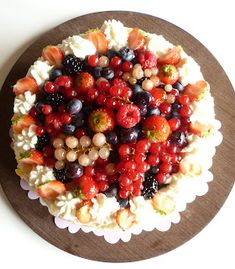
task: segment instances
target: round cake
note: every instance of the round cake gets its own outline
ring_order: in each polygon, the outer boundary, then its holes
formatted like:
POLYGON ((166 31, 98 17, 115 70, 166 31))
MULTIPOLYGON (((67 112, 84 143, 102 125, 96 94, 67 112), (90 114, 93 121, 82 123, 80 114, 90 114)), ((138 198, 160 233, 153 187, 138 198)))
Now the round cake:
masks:
POLYGON ((176 46, 165 40, 163 36, 138 29, 125 27, 120 21, 110 20, 104 22, 100 29, 92 29, 82 34, 69 37, 57 45, 49 45, 42 50, 42 54, 29 69, 25 77, 18 80, 13 88, 15 94, 14 107, 14 114, 12 118, 12 133, 13 147, 18 165, 15 173, 27 182, 31 190, 36 191, 52 215, 90 229, 135 231, 149 230, 160 227, 163 222, 171 223, 179 213, 186 209, 186 204, 193 201, 197 195, 205 194, 208 189, 208 182, 214 179, 210 170, 216 146, 221 143, 220 122, 215 119, 214 103, 209 84, 204 79, 199 66, 192 57, 188 56, 181 46, 176 46))

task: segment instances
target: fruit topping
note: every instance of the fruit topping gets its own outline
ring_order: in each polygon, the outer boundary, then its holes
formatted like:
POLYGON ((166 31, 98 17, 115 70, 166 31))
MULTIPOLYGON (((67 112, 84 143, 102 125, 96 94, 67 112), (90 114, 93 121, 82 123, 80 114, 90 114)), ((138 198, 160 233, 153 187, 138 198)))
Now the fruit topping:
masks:
POLYGON ((107 51, 108 47, 108 43, 106 38, 104 34, 101 32, 97 30, 93 30, 95 31, 89 31, 86 36, 86 38, 92 42, 96 48, 97 52, 98 53, 105 54, 107 51))
POLYGON ((42 52, 42 57, 46 60, 52 65, 55 65, 57 67, 61 67, 61 64, 64 56, 61 50, 56 46, 48 45, 50 46, 45 47, 42 52))
POLYGON ((44 159, 42 153, 36 150, 30 150, 32 151, 25 152, 20 154, 19 161, 20 162, 28 164, 33 164, 40 165, 44 164, 44 159))
POLYGON ((145 181, 144 179, 142 194, 145 197, 143 198, 149 199, 153 197, 154 195, 158 190, 158 183, 154 176, 152 175, 149 175, 145 176, 145 181))
POLYGON ((24 128, 27 128, 34 124, 35 124, 35 122, 34 118, 29 115, 21 115, 19 116, 15 114, 12 119, 12 125, 13 131, 19 134, 24 128))
POLYGON ((134 27, 130 33, 129 32, 128 43, 129 47, 133 50, 138 50, 143 48, 145 44, 146 40, 143 34, 140 30, 141 29, 135 28, 134 27))
POLYGON ((125 209, 121 209, 117 211, 116 216, 116 220, 118 224, 123 230, 127 230, 128 229, 133 225, 135 221, 134 217, 131 212, 129 208, 123 208, 125 209))
POLYGON ((86 201, 84 202, 83 202, 79 204, 78 203, 76 214, 77 218, 80 223, 85 224, 91 221, 92 217, 90 213, 90 210, 92 206, 92 203, 90 201, 86 201))
POLYGON ((175 66, 170 64, 168 64, 160 67, 158 74, 160 81, 166 84, 173 84, 177 81, 179 76, 178 73, 178 72, 175 66))
POLYGON ((131 128, 135 126, 140 120, 140 111, 138 107, 134 105, 129 104, 125 104, 118 110, 117 115, 117 123, 121 126, 125 128, 131 128))
POLYGON ((55 180, 54 181, 50 181, 46 183, 41 185, 37 188, 37 192, 40 197, 49 200, 54 200, 60 195, 64 194, 66 190, 65 187, 65 186, 62 182, 55 180))
POLYGON ((86 72, 83 72, 76 76, 75 82, 75 86, 78 92, 81 93, 85 93, 89 91, 90 89, 94 87, 94 79, 92 75, 86 72))
POLYGON ((172 47, 174 48, 171 48, 166 52, 167 53, 159 57, 158 62, 161 65, 169 64, 174 65, 178 64, 180 62, 181 58, 179 49, 176 47, 172 47))
POLYGON ((151 68, 157 66, 157 58, 155 54, 150 51, 143 51, 138 54, 138 60, 141 65, 143 69, 151 68))
POLYGON ((206 82, 207 81, 201 80, 199 81, 198 81, 194 84, 188 84, 184 89, 183 93, 189 96, 191 102, 196 101, 197 101, 201 100, 204 96, 208 89, 208 86, 206 82))
POLYGON ((30 77, 31 76, 27 76, 23 78, 18 80, 15 85, 14 84, 13 90, 15 94, 15 95, 19 95, 25 93, 23 92, 29 91, 36 94, 39 92, 39 88, 34 78, 30 77))

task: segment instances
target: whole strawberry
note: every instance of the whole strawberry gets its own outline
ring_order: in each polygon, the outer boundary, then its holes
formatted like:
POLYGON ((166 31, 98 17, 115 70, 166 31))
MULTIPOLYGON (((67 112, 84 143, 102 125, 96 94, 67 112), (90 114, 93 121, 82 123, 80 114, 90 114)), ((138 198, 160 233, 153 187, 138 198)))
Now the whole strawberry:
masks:
POLYGON ((86 72, 81 72, 75 79, 75 86, 78 92, 82 93, 86 93, 91 89, 94 87, 94 83, 95 83, 94 79, 92 75, 86 72))
POLYGON ((104 108, 100 108, 91 112, 90 116, 89 114, 88 123, 90 128, 95 132, 101 132, 110 131, 114 129, 115 123, 115 118, 114 114, 111 110, 104 108))
POLYGON ((177 70, 175 66, 170 64, 168 64, 160 67, 158 74, 158 76, 161 82, 163 82, 165 84, 174 84, 178 79, 179 75, 177 70))

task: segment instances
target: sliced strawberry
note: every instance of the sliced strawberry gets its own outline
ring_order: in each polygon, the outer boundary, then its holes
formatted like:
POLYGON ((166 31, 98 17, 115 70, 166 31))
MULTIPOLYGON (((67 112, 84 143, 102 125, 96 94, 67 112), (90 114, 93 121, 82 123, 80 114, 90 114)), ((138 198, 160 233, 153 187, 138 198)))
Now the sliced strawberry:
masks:
POLYGON ((161 65, 170 64, 175 65, 179 63, 181 59, 180 53, 177 47, 172 47, 174 48, 170 48, 167 52, 167 53, 163 55, 158 58, 158 63, 161 65))
POLYGON ((189 126, 190 131, 196 135, 201 136, 199 137, 204 137, 209 135, 212 131, 213 130, 213 126, 209 124, 203 124, 197 121, 195 122, 191 122, 189 126))
POLYGON ((93 31, 91 31, 87 33, 86 38, 92 42, 96 48, 97 52, 100 53, 105 54, 108 48, 108 42, 104 34, 104 33, 101 32, 97 30, 93 31))
POLYGON ((66 190, 64 185, 61 181, 53 180, 41 185, 37 188, 37 192, 40 197, 50 200, 54 200, 60 195, 64 194, 66 190))
POLYGON ((134 217, 131 212, 129 208, 124 208, 126 209, 121 209, 117 211, 116 216, 116 220, 118 224, 123 230, 127 230, 133 225, 135 221, 134 217))
POLYGON ((12 119, 12 127, 14 132, 19 134, 24 128, 27 128, 32 125, 36 123, 35 122, 34 118, 28 115, 22 115, 20 116, 14 115, 12 119))
POLYGON ((208 88, 206 81, 202 80, 198 81, 194 84, 189 84, 184 88, 184 92, 183 93, 189 96, 191 102, 196 101, 197 101, 201 100, 204 96, 208 88))
POLYGON ((93 76, 87 72, 83 72, 76 76, 75 81, 75 86, 79 94, 80 93, 87 93, 88 91, 94 87, 95 82, 93 76))
POLYGON ((159 68, 158 76, 161 82, 163 82, 165 84, 174 84, 178 79, 179 75, 177 70, 175 66, 170 64, 166 64, 168 65, 164 65, 159 68))
POLYGON ((49 45, 44 48, 42 52, 42 57, 46 60, 52 65, 55 65, 56 67, 60 67, 64 56, 61 50, 56 46, 49 45))
POLYGON ((19 95, 25 93, 23 92, 29 91, 36 94, 39 92, 39 88, 34 78, 30 77, 31 76, 26 76, 26 77, 19 79, 15 85, 14 84, 13 90, 15 94, 15 95, 19 95))
POLYGON ((129 47, 133 50, 143 49, 142 48, 144 47, 146 40, 146 39, 143 34, 140 30, 141 29, 135 28, 134 27, 130 33, 129 32, 128 43, 129 47))
POLYGON ((44 159, 42 153, 36 150, 30 150, 32 151, 25 152, 20 154, 20 158, 19 161, 24 163, 31 164, 35 164, 40 165, 44 164, 44 159))
POLYGON ((92 207, 92 202, 90 201, 86 202, 83 202, 78 205, 78 208, 76 213, 77 219, 78 219, 80 223, 85 224, 91 221, 92 217, 90 213, 91 205, 92 207))

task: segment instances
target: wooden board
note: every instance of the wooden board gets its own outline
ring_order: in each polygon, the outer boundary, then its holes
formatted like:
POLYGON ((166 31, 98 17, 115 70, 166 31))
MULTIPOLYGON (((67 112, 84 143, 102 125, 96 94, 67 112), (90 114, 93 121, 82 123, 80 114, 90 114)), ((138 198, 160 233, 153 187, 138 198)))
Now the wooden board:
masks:
POLYGON ((234 152, 235 144, 234 136, 235 130, 234 117, 235 99, 232 87, 223 69, 213 56, 202 44, 189 34, 176 26, 161 19, 149 15, 132 12, 104 12, 85 15, 66 22, 43 35, 23 53, 13 67, 4 84, 0 96, 0 177, 0 181, 4 191, 12 206, 22 219, 39 235, 52 244, 63 250, 78 256, 93 260, 119 262, 141 260, 160 255, 173 249, 189 240, 208 224, 222 206, 233 185, 233 177, 235 173, 235 156, 234 152), (182 220, 179 224, 175 225, 167 232, 162 233, 158 231, 144 232, 139 235, 133 235, 131 241, 127 243, 120 242, 114 245, 110 245, 101 237, 81 232, 72 235, 66 230, 59 230, 53 222, 52 216, 48 213, 47 208, 40 205, 38 201, 33 201, 28 199, 25 192, 19 187, 19 180, 14 171, 16 164, 13 153, 10 147, 10 140, 8 134, 12 114, 13 98, 11 87, 17 79, 24 76, 28 68, 41 54, 42 48, 49 44, 57 44, 70 35, 79 34, 90 28, 100 27, 105 19, 119 19, 127 26, 141 28, 146 31, 163 34, 165 38, 173 43, 182 45, 188 54, 194 57, 201 67, 206 80, 210 83, 212 93, 215 99, 217 117, 222 123, 222 131, 224 138, 222 145, 218 148, 213 165, 214 181, 209 184, 209 192, 204 196, 196 199, 194 203, 188 205, 187 210, 182 213, 182 220))

